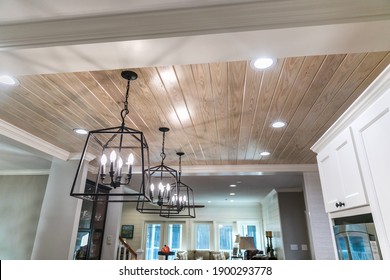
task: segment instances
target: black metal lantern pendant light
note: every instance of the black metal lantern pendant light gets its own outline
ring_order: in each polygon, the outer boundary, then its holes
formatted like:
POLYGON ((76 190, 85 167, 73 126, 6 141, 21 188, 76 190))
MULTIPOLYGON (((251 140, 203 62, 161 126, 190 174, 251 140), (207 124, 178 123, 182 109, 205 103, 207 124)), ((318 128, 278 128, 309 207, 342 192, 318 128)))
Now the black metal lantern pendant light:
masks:
POLYGON ((160 155, 161 157, 161 164, 150 168, 147 170, 149 187, 148 185, 148 195, 151 201, 140 200, 137 204, 137 210, 141 213, 155 214, 159 214, 163 213, 169 209, 167 207, 170 203, 172 198, 177 196, 177 189, 173 187, 177 185, 177 171, 174 169, 164 164, 164 161, 166 157, 165 150, 165 135, 170 129, 166 127, 160 127, 159 131, 163 133, 162 150, 160 155))
POLYGON ((181 181, 182 168, 181 170, 181 158, 184 154, 184 152, 176 152, 179 157, 179 174, 178 178, 177 185, 173 186, 177 191, 176 194, 172 198, 169 205, 166 211, 161 211, 160 216, 167 218, 196 218, 195 208, 198 206, 195 205, 193 189, 188 186, 181 181))
POLYGON ((149 152, 148 145, 143 132, 130 128, 126 127, 125 120, 129 112, 128 107, 128 101, 130 86, 130 81, 137 79, 137 73, 130 71, 122 71, 121 77, 127 80, 127 85, 124 106, 120 113, 122 122, 120 126, 89 131, 71 190, 70 195, 79 198, 93 201, 100 197, 105 199, 109 202, 129 202, 150 201, 149 194, 146 186, 148 186, 149 152), (93 182, 94 187, 84 188, 87 178, 93 182), (139 176, 133 176, 135 167, 140 168, 139 176), (89 163, 88 173, 86 172, 84 166, 89 163))

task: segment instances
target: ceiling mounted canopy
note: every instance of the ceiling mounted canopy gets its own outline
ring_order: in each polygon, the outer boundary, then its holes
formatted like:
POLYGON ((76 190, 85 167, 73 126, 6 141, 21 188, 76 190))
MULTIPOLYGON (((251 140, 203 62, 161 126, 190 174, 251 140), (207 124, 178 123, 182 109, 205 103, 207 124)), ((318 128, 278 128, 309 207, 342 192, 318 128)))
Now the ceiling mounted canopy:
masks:
POLYGON ((90 131, 88 134, 73 183, 70 195, 78 198, 95 201, 99 198, 105 199, 109 202, 127 202, 150 201, 147 180, 148 180, 149 160, 149 148, 143 132, 130 128, 126 127, 125 123, 125 119, 129 112, 128 107, 128 101, 130 86, 130 81, 137 79, 137 73, 130 71, 123 71, 121 75, 127 82, 127 86, 124 104, 124 108, 120 112, 122 122, 119 126, 90 131), (140 178, 134 180, 133 175, 135 166, 141 170, 140 178), (85 182, 88 179, 94 182, 94 188, 85 189, 85 182))

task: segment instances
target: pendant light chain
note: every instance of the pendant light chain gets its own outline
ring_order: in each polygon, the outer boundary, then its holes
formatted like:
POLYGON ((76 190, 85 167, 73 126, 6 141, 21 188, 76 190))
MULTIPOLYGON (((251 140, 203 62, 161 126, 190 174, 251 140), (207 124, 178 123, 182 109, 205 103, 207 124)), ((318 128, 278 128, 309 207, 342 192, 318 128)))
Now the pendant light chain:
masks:
POLYGON ((130 86, 130 80, 129 78, 127 85, 125 98, 124 105, 124 109, 121 110, 121 116, 122 122, 122 126, 125 126, 125 117, 129 114, 128 105, 128 101, 130 86))
POLYGON ((177 153, 179 156, 179 172, 178 170, 179 176, 179 180, 177 181, 181 182, 181 176, 182 172, 181 163, 182 162, 181 158, 183 154, 184 153, 177 153))
POLYGON ((162 159, 161 165, 163 165, 164 161, 166 157, 165 150, 165 131, 163 131, 163 136, 162 147, 162 151, 160 155, 162 159))

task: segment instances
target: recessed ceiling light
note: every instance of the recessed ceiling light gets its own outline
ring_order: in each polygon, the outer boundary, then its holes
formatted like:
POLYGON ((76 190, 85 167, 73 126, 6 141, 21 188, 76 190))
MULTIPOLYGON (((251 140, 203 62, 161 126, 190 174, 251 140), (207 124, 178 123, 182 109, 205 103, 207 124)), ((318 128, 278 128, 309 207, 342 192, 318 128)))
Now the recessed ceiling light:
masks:
POLYGON ((259 58, 255 60, 252 62, 252 66, 256 69, 264 69, 268 68, 273 65, 274 61, 272 58, 264 57, 263 58, 259 58))
POLYGON ((272 122, 272 127, 277 128, 281 128, 285 126, 286 124, 286 123, 281 121, 277 121, 273 123, 272 122))
POLYGON ((88 131, 82 128, 77 128, 73 129, 74 132, 78 134, 84 135, 88 134, 88 131))
POLYGON ((237 187, 237 185, 233 184, 231 184, 230 187, 235 188, 233 187, 237 187))
POLYGON ((234 202, 234 200, 230 200, 230 202, 234 202))
POLYGON ((266 156, 270 155, 270 152, 264 151, 265 152, 261 152, 260 155, 262 156, 266 156))
POLYGON ((236 195, 236 194, 232 192, 231 194, 230 192, 230 196, 232 196, 236 195))
POLYGON ((0 84, 8 85, 10 86, 14 86, 19 85, 19 81, 16 79, 8 75, 1 75, 0 78, 0 84))

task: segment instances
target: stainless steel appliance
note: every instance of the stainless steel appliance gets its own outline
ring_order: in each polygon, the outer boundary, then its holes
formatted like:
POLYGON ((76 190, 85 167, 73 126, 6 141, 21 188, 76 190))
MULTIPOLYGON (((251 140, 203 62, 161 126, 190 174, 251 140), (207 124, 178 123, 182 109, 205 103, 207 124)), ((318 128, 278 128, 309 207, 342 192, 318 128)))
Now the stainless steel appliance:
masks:
POLYGON ((372 216, 360 215, 361 216, 341 219, 336 219, 333 227, 339 260, 378 260, 382 259, 374 224, 370 218, 372 216))

